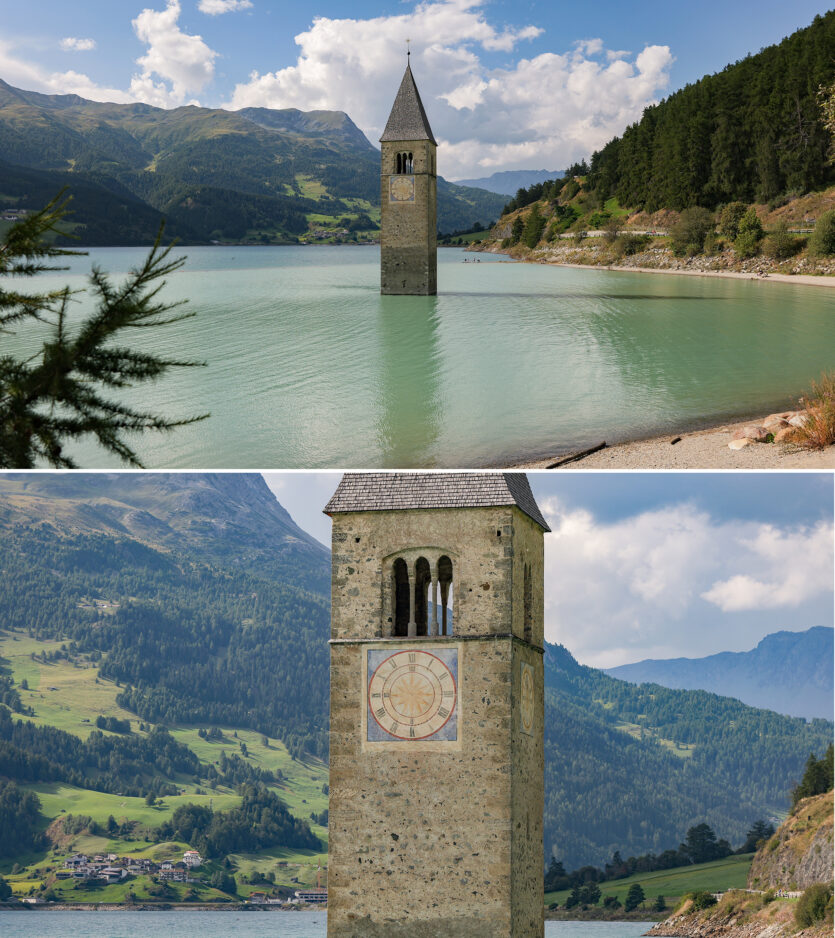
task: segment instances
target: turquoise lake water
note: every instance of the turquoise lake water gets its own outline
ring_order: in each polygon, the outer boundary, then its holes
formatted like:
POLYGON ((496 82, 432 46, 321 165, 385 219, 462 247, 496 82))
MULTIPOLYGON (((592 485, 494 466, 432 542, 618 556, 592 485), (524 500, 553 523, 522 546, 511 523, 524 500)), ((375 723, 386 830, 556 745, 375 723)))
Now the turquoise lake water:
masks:
MULTIPOLYGON (((190 938, 194 935, 207 938, 323 938, 326 933, 326 915, 325 911, 309 912, 104 912, 53 912, 33 911, 0 913, 0 932, 6 938, 137 938, 141 936, 164 936, 168 938, 190 938)), ((545 938, 639 938, 653 923, 617 922, 560 922, 550 921, 545 923, 545 938)))
MULTIPOLYGON (((187 267, 171 277, 165 296, 186 299, 198 317, 157 332, 133 331, 127 340, 165 355, 207 360, 208 368, 182 370, 126 399, 172 416, 211 411, 210 420, 169 434, 149 434, 134 442, 145 465, 155 468, 475 467, 505 465, 521 458, 550 455, 597 442, 634 438, 789 405, 823 371, 835 367, 835 294, 823 288, 762 282, 575 269, 512 263, 492 255, 475 256, 456 249, 440 250, 438 297, 380 297, 378 290, 379 250, 368 247, 187 247, 187 267)), ((70 261, 70 272, 41 277, 39 286, 82 285, 92 262, 117 275, 145 256, 142 249, 105 248, 70 261)), ((73 451, 82 467, 118 466, 92 444, 73 451)), ((30 326, 5 345, 35 349, 30 326)))

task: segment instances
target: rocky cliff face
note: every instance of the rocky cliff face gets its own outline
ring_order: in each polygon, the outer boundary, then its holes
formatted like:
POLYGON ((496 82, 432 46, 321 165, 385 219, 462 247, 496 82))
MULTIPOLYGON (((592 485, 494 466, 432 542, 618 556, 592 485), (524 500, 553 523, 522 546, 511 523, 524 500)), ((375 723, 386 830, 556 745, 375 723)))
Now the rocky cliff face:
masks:
POLYGON ((831 792, 800 801, 794 812, 755 856, 749 873, 748 888, 764 890, 770 889, 801 890, 816 882, 831 882, 833 878, 833 793, 831 792))
POLYGON ((803 938, 831 938, 833 926, 825 921, 798 932, 794 915, 796 903, 791 899, 773 900, 774 890, 800 891, 815 883, 833 883, 833 791, 800 801, 794 812, 756 854, 749 873, 747 890, 731 890, 722 897, 717 905, 700 911, 694 908, 692 900, 686 900, 671 917, 653 926, 648 935, 675 938, 803 938))

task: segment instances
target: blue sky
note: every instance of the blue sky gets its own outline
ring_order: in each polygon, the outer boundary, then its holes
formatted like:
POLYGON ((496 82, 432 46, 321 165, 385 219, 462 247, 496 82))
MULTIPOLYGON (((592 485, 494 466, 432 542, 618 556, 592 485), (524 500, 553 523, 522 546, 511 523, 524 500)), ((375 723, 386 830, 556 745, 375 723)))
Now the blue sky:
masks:
MULTIPOLYGON (((833 480, 831 474, 796 473, 529 473, 532 488, 554 532, 546 537, 546 639, 566 645, 582 662, 604 668, 649 657, 699 657, 717 652, 750 650, 765 635, 780 630, 802 631, 814 625, 833 625, 833 480)), ((320 512, 341 478, 339 473, 265 473, 265 478, 283 505, 305 530, 329 544, 330 520, 320 512)))
POLYGON ((402 68, 404 39, 413 38, 413 64, 436 134, 442 142, 440 170, 450 177, 510 168, 560 168, 621 131, 650 102, 807 24, 826 7, 807 0, 750 2, 706 0, 697 6, 664 2, 571 4, 526 0, 432 0, 399 2, 316 0, 311 4, 251 0, 85 0, 82 4, 56 0, 30 0, 25 4, 4 3, 0 51, 0 77, 18 86, 54 93, 73 92, 99 100, 140 100, 166 107, 192 102, 207 105, 345 109, 374 141, 384 122, 402 68))

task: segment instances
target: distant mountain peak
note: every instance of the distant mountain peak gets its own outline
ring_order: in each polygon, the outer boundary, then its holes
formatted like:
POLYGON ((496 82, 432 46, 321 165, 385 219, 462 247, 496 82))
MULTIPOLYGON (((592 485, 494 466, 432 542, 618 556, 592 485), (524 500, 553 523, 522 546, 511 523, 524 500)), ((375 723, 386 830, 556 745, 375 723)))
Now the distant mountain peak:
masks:
POLYGON ((656 683, 669 688, 688 689, 701 689, 740 699, 745 703, 793 716, 833 719, 833 628, 815 625, 804 631, 783 630, 767 635, 751 650, 740 652, 722 652, 701 658, 649 659, 608 669, 607 674, 632 683, 656 683))

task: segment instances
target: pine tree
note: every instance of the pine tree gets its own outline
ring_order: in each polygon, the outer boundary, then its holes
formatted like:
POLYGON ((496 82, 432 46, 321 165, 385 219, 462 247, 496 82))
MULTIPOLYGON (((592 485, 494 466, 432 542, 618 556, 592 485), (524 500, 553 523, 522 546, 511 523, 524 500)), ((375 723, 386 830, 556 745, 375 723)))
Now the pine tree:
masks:
POLYGON ((61 233, 60 223, 67 213, 68 200, 61 194, 44 208, 11 226, 0 246, 0 338, 13 325, 40 323, 46 333, 40 351, 27 359, 0 353, 0 468, 34 468, 39 461, 60 468, 77 467, 65 450, 66 444, 91 434, 103 448, 132 466, 142 466, 136 454, 125 440, 126 434, 150 430, 166 431, 206 418, 207 414, 176 420, 114 401, 105 395, 108 390, 129 388, 161 377, 174 367, 190 367, 201 363, 161 357, 111 343, 128 329, 161 327, 192 317, 194 313, 172 313, 181 303, 165 303, 157 299, 166 276, 183 266, 184 259, 170 259, 171 246, 162 247, 162 229, 143 264, 131 272, 123 284, 115 286, 101 269, 94 265, 90 277, 90 292, 95 299, 95 309, 76 327, 70 328, 68 313, 75 291, 65 288, 49 292, 25 293, 6 286, 4 280, 62 269, 48 264, 53 258, 84 253, 53 247, 46 238, 61 233))
POLYGON ((639 883, 633 883, 630 887, 627 894, 624 905, 624 909, 628 912, 638 907, 645 899, 645 893, 639 883))

